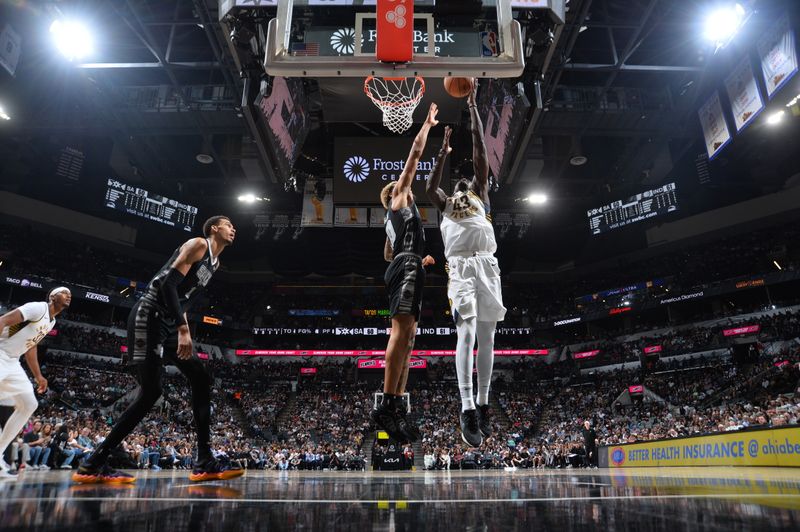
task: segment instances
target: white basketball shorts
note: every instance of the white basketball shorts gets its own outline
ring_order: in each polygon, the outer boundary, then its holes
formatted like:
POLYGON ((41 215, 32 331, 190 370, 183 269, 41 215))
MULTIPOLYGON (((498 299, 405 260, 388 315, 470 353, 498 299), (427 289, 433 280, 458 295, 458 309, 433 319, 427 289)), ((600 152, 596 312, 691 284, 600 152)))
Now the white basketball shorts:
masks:
POLYGON ((448 258, 449 275, 448 290, 448 296, 454 319, 477 317, 477 321, 503 321, 507 309, 503 304, 500 271, 497 259, 490 253, 477 253, 469 256, 456 256, 448 258))
POLYGON ((20 364, 19 359, 0 356, 0 397, 5 398, 12 397, 24 393, 29 393, 33 391, 33 387, 25 371, 20 364))

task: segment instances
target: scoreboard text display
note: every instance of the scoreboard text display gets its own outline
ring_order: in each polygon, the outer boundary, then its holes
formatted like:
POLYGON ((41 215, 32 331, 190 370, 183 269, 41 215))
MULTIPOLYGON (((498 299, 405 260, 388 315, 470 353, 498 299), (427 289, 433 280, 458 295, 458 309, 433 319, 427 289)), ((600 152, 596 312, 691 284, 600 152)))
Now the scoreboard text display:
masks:
POLYGON ((603 206, 587 211, 591 233, 596 235, 648 219, 657 216, 663 215, 678 210, 678 205, 675 182, 629 197, 625 200, 619 200, 603 206))
POLYGON ((113 179, 108 179, 105 200, 106 207, 124 212, 187 231, 191 231, 198 211, 196 207, 185 204, 179 202, 121 182, 113 179))

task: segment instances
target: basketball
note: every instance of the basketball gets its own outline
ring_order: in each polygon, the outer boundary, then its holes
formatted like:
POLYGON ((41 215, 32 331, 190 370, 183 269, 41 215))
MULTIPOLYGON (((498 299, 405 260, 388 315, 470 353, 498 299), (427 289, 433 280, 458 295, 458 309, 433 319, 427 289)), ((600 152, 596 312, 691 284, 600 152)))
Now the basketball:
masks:
POLYGON ((455 77, 444 77, 444 87, 448 94, 455 98, 463 98, 469 95, 473 88, 473 81, 471 78, 455 77))

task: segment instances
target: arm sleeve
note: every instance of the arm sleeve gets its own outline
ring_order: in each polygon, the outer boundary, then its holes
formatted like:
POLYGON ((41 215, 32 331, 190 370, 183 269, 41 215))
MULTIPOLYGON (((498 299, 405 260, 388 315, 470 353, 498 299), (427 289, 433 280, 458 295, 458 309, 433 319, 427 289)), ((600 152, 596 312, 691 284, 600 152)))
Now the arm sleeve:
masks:
POLYGON ((160 285, 159 289, 164 298, 168 312, 178 325, 182 325, 186 324, 181 307, 179 297, 177 290, 178 286, 185 277, 176 268, 171 268, 160 285))
POLYGON ((48 310, 48 305, 44 302, 31 302, 23 305, 18 308, 24 321, 37 321, 43 318, 46 314, 48 310))

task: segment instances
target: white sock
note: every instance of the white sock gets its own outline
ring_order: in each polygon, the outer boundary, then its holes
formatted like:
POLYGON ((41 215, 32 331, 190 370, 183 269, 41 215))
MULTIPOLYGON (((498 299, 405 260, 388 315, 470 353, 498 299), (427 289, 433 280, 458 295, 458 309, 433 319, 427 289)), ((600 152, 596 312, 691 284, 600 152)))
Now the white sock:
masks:
POLYGON ((477 379, 478 383, 477 404, 482 406, 488 404, 488 396, 491 384, 494 358, 494 337, 497 322, 478 321, 476 326, 477 346, 477 379))
POLYGON ((36 399, 32 389, 30 392, 16 395, 11 398, 14 400, 15 406, 14 411, 8 419, 0 433, 0 456, 3 456, 8 446, 22 429, 30 417, 35 411, 38 406, 38 402, 36 399))
POLYGON ((462 406, 462 411, 470 410, 475 408, 473 397, 473 387, 472 380, 474 357, 473 353, 476 337, 476 318, 472 317, 467 319, 459 318, 456 324, 457 335, 456 358, 456 367, 462 406))

